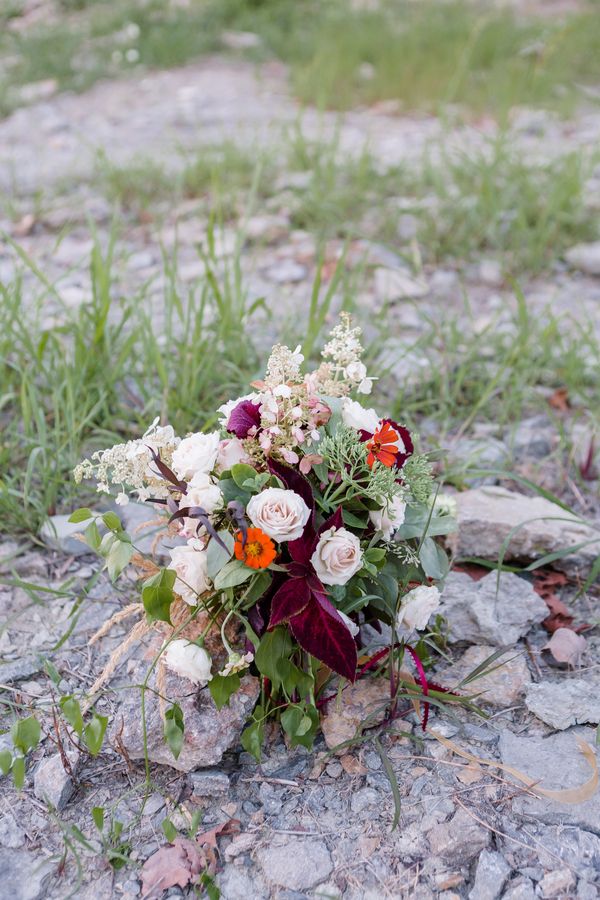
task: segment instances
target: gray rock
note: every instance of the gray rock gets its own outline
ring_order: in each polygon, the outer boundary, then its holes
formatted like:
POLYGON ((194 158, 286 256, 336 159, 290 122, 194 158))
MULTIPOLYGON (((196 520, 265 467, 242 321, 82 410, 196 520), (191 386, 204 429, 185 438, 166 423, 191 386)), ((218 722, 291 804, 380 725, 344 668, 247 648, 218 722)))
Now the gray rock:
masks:
POLYGON ((195 772, 191 774, 192 796, 197 798, 220 797, 229 793, 230 789, 230 783, 229 778, 226 773, 214 768, 204 771, 195 772))
POLYGON ((265 275, 269 280, 279 284, 300 282, 307 276, 307 270, 305 266, 290 259, 283 259, 271 266, 265 271, 265 275))
POLYGON ((378 300, 383 301, 412 298, 416 299, 426 296, 429 292, 429 287, 424 281, 415 278, 406 271, 394 268, 380 267, 375 270, 375 293, 378 300))
POLYGON ((72 523, 68 521, 70 515, 55 515, 48 518, 40 530, 40 537, 47 546, 62 553, 75 556, 81 556, 92 552, 86 543, 76 536, 83 533, 89 522, 72 523))
POLYGON ((528 878, 522 877, 510 882, 501 900, 536 900, 536 893, 532 882, 528 878))
POLYGON ((469 894, 470 900, 497 900, 512 869, 500 853, 484 849, 481 853, 476 867, 474 887, 469 894))
POLYGON ((466 467, 467 471, 464 479, 466 483, 474 487, 488 483, 494 483, 495 476, 471 476, 468 472, 468 468, 483 469, 495 469, 502 468, 509 458, 509 451, 503 442, 490 436, 484 438, 461 438, 450 446, 448 454, 448 460, 451 465, 466 467))
POLYGON ((12 900, 39 900, 46 895, 46 885, 55 869, 55 865, 51 861, 40 859, 39 855, 23 851, 16 851, 12 849, 0 850, 0 889, 2 897, 12 900))
MULTIPOLYGON (((240 690, 232 696, 229 704, 218 711, 207 687, 201 688, 165 669, 164 686, 160 693, 181 706, 185 725, 183 747, 179 756, 176 760, 163 736, 163 723, 159 708, 155 670, 150 677, 146 700, 147 749, 149 760, 186 772, 218 764, 226 751, 237 744, 242 730, 259 694, 259 680, 249 675, 242 677, 240 690)), ((126 691, 122 702, 114 717, 111 734, 120 738, 131 759, 144 759, 144 748, 139 689, 133 688, 126 691)), ((143 684, 148 667, 148 661, 140 661, 134 667, 130 680, 134 684, 143 684)))
MULTIPOLYGON (((524 656, 519 651, 509 650, 493 662, 490 667, 493 671, 469 683, 468 691, 478 694, 478 701, 504 709, 514 704, 522 694, 526 685, 530 682, 530 675, 524 656)), ((477 645, 468 648, 460 659, 449 668, 436 672, 436 680, 449 687, 454 687, 495 652, 497 648, 487 645, 477 645)))
POLYGON ((579 880, 577 887, 577 900, 597 900, 599 893, 598 888, 593 884, 587 881, 579 880))
POLYGON ((258 851, 258 858, 266 878, 271 882, 281 887, 299 891, 309 890, 327 879, 334 868, 329 851, 323 841, 315 840, 292 840, 281 846, 272 846, 264 848, 258 851))
POLYGON ((450 628, 450 642, 466 641, 470 643, 486 642, 496 647, 506 646, 517 642, 533 624, 544 619, 547 614, 546 605, 528 582, 511 573, 501 572, 499 581, 495 571, 476 582, 465 573, 451 572, 447 577, 442 594, 440 611, 448 620, 450 628))
POLYGON ((581 243, 574 246, 565 253, 565 259, 571 266, 593 276, 600 276, 600 241, 589 243, 581 243))
POLYGON ((0 846, 13 849, 22 847, 25 842, 25 833, 11 813, 8 813, 0 819, 0 846))
POLYGON ((39 659, 30 656, 26 656, 11 662, 0 665, 0 683, 7 684, 30 677, 38 672, 42 670, 42 664, 39 659))
MULTIPOLYGON (((577 739, 580 737, 593 748, 595 744, 595 729, 582 727, 554 734, 547 737, 518 735, 506 730, 500 736, 499 747, 503 763, 514 767, 528 776, 540 780, 542 788, 563 789, 577 787, 587 782, 591 775, 590 767, 578 747, 577 739)), ((515 797, 512 802, 513 812, 526 816, 529 820, 546 824, 573 825, 596 832, 600 821, 600 793, 596 792, 588 801, 576 804, 567 804, 548 799, 525 794, 515 797)), ((600 865, 600 841, 595 837, 598 848, 598 862, 600 865)))
POLYGON ((160 511, 154 505, 135 502, 131 502, 123 506, 118 507, 114 510, 120 518, 126 531, 130 534, 135 545, 143 554, 150 554, 155 558, 164 561, 170 560, 169 550, 186 542, 182 538, 160 534, 164 529, 164 520, 161 516, 160 511), (160 522, 156 521, 160 518, 160 522))
POLYGON ((245 233, 248 239, 256 242, 263 241, 269 243, 275 242, 284 236, 289 232, 290 225, 287 217, 277 214, 264 214, 266 215, 255 216, 248 219, 245 226, 245 233))
POLYGON ((504 559, 533 560, 552 552, 588 541, 592 542, 567 557, 553 561, 554 566, 568 572, 584 572, 590 569, 600 550, 600 534, 557 505, 541 497, 529 497, 498 486, 487 486, 457 494, 458 514, 458 530, 448 540, 455 554, 461 557, 479 556, 486 559, 497 560, 505 541, 509 541, 504 559))
MULTIPOLYGON (((75 789, 75 785, 72 777, 64 768, 60 754, 56 753, 39 763, 34 773, 34 792, 37 798, 48 803, 59 811, 66 807, 75 789)), ((68 759, 75 774, 79 765, 79 754, 68 752, 68 759)))
POLYGON ((506 438, 508 444, 517 459, 531 458, 540 459, 544 458, 550 454, 558 437, 550 419, 547 415, 543 414, 520 421, 514 429, 507 433, 506 438))
POLYGON ((491 834, 463 809, 459 809, 449 821, 437 824, 430 830, 428 835, 431 853, 454 865, 461 865, 467 863, 488 846, 491 834))
POLYGON ((502 287, 504 281, 504 277, 501 263, 493 259, 484 259, 479 263, 478 274, 479 280, 491 287, 502 287))
POLYGON ((249 873, 233 865, 227 865, 217 878, 218 886, 221 892, 221 900, 257 900, 265 900, 268 895, 265 884, 255 871, 249 873))
POLYGON ((572 871, 566 867, 548 872, 541 880, 539 884, 539 891, 543 900, 549 900, 552 898, 563 897, 570 894, 575 887, 576 879, 572 871))
POLYGON ((593 724, 600 722, 600 683, 596 680, 571 679, 557 682, 546 681, 528 686, 526 693, 526 705, 537 717, 555 729, 564 730, 574 725, 593 724))

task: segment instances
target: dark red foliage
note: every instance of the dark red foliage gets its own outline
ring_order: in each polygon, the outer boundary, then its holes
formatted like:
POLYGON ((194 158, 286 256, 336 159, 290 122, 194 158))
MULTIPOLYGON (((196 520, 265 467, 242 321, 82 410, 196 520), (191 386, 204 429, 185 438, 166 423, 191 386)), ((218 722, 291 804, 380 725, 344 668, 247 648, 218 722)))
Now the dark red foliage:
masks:
POLYGON ((230 415, 226 426, 228 431, 234 434, 240 439, 244 439, 248 436, 252 429, 258 429, 261 423, 260 410, 260 405, 248 400, 243 400, 232 411, 230 415))
POLYGON ((302 648, 324 663, 333 671, 353 682, 356 676, 357 655, 356 644, 348 628, 333 605, 326 597, 312 594, 308 603, 301 613, 290 619, 290 628, 294 636, 302 648))

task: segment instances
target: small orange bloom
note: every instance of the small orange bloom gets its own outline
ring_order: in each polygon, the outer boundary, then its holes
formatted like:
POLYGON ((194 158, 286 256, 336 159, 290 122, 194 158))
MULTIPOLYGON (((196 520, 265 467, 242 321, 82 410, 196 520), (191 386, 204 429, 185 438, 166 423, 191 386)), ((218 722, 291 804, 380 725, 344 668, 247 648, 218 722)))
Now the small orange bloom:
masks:
POLYGON ((247 532, 245 545, 243 542, 243 536, 241 531, 237 533, 234 545, 234 553, 236 558, 243 561, 246 565, 255 569, 260 569, 267 568, 277 555, 274 543, 260 528, 249 528, 247 532))
POLYGON ((370 440, 366 444, 368 451, 367 463, 371 468, 377 460, 387 467, 391 467, 395 465, 399 448, 399 444, 400 436, 388 422, 383 422, 380 428, 375 432, 370 440))

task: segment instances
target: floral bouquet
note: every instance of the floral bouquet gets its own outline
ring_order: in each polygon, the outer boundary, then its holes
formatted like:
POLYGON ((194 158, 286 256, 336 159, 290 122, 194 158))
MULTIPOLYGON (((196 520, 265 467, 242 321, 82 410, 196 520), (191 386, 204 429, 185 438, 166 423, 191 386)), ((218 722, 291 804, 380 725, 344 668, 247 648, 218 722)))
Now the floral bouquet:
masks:
MULTIPOLYGON (((176 438, 172 428, 154 423, 142 438, 98 452, 75 469, 76 480, 95 478, 99 492, 117 491, 116 504, 128 504, 130 494, 164 511, 164 525, 179 544, 171 549, 168 568, 143 559, 113 511, 96 518, 89 509, 75 512, 73 521, 91 518, 85 539, 104 557, 113 579, 132 561, 144 574, 140 622, 131 633, 137 637, 146 629, 157 629, 163 637, 155 663, 191 681, 193 690, 209 690, 216 707, 223 708, 249 677, 256 683, 258 702, 242 735, 242 746, 259 757, 267 719, 278 720, 292 745, 312 746, 324 704, 347 681, 388 672, 392 700, 397 706, 405 651, 413 657, 424 694, 428 690, 422 666, 423 632, 439 604, 439 591, 433 583, 446 576, 447 556, 432 538, 454 529, 452 510, 433 499, 432 459, 415 451, 415 439, 408 429, 352 398, 370 393, 373 383, 361 358, 360 330, 344 312, 324 348, 319 367, 303 373, 303 353, 278 344, 272 350, 264 379, 253 383, 251 393, 220 406, 220 429, 176 438)), ((179 708, 170 708, 164 732, 176 756, 185 728, 179 708)), ((107 669, 94 688, 107 678, 107 669)))

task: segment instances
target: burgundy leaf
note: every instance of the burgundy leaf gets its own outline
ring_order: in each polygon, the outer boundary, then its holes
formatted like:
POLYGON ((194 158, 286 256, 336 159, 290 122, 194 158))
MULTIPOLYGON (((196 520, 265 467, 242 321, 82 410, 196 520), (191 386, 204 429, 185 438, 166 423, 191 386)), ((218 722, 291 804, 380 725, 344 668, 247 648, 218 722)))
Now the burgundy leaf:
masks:
POLYGON ((414 446, 410 432, 406 427, 401 425, 390 419, 383 419, 382 424, 386 422, 390 424, 393 429, 398 433, 405 448, 405 452, 399 451, 396 456, 396 464, 397 468, 402 468, 406 461, 414 452, 414 446))
POLYGON ((314 512, 315 506, 313 492, 310 483, 306 477, 291 467, 278 462, 270 458, 268 464, 270 472, 278 477, 284 484, 286 488, 293 491, 301 497, 311 512, 311 520, 314 516, 314 512))
POLYGON ((342 507, 340 505, 336 510, 320 527, 318 530, 318 534, 320 535, 329 529, 333 528, 338 529, 343 527, 342 507))
MULTIPOLYGON (((425 671, 420 658, 414 649, 406 644, 406 648, 412 656, 418 675, 424 697, 427 696, 429 692, 429 685, 426 676, 425 671)), ((423 711, 422 730, 426 731, 429 714, 430 704, 424 701, 423 711)))
POLYGON ((330 602, 313 596, 300 614, 290 619, 290 627, 294 636, 302 648, 318 659, 335 672, 353 682, 356 676, 357 655, 356 644, 349 630, 330 602))
POLYGON ((310 600, 310 590, 306 581, 301 578, 294 578, 284 582, 273 598, 270 619, 268 627, 270 630, 279 624, 286 621, 302 612, 310 600))
POLYGON ((158 469, 160 474, 180 491, 183 493, 187 493, 187 484, 185 481, 178 479, 174 472, 162 461, 159 454, 155 452, 153 448, 147 445, 154 462, 158 469))
POLYGON ((260 405, 249 400, 244 400, 237 405, 232 411, 230 415, 226 426, 228 431, 236 435, 240 439, 246 439, 252 429, 258 429, 261 423, 260 410, 260 405))

